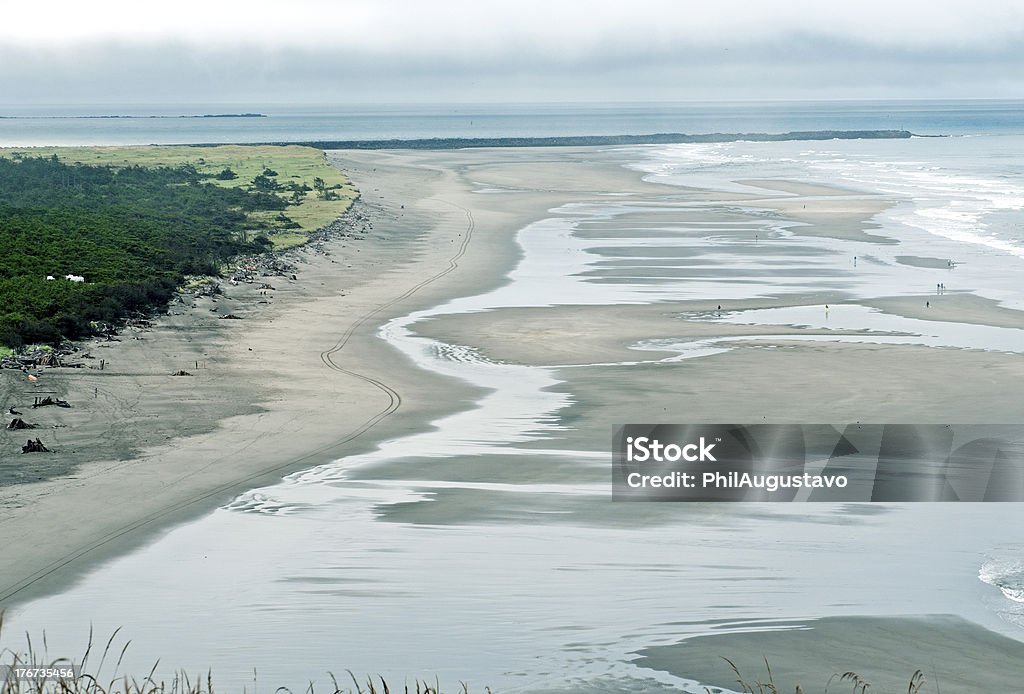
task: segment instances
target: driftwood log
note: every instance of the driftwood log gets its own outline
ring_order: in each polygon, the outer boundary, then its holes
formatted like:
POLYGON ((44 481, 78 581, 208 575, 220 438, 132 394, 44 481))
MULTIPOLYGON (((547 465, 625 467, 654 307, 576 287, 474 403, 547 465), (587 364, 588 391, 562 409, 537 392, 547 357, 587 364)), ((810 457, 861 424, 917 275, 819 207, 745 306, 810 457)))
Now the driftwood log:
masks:
POLYGON ((32 407, 35 408, 49 406, 56 406, 66 408, 70 408, 71 406, 68 402, 59 398, 55 399, 50 396, 41 399, 37 397, 32 407))
POLYGON ((33 440, 28 440, 26 445, 22 447, 22 453, 41 452, 49 452, 49 449, 43 444, 39 438, 33 440))

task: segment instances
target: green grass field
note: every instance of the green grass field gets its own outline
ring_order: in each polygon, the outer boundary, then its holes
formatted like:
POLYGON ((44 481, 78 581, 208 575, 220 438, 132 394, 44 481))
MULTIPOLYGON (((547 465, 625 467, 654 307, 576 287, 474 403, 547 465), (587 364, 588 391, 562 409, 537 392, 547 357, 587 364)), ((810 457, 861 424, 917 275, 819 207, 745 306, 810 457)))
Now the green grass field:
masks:
POLYGON ((267 231, 276 249, 300 245, 309 233, 331 222, 348 210, 358 193, 346 176, 328 164, 325 153, 316 149, 299 146, 220 145, 216 146, 115 146, 0 148, 0 158, 16 155, 49 157, 55 154, 64 163, 122 167, 135 165, 145 167, 192 165, 202 174, 215 174, 227 167, 237 173, 237 178, 225 181, 210 179, 213 183, 227 187, 250 187, 254 178, 268 168, 277 172, 276 181, 283 186, 291 182, 311 187, 318 176, 339 199, 323 200, 311 190, 303 199, 301 204, 289 207, 284 214, 299 227, 286 229, 274 214, 252 214, 253 231, 267 231))

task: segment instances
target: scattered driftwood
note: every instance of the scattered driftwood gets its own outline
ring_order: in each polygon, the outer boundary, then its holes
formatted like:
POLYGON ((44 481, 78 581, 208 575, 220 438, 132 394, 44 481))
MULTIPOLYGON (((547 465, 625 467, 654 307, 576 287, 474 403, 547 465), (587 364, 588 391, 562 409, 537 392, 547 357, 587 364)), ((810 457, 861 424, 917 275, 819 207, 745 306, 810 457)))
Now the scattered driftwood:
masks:
POLYGON ((179 370, 172 374, 172 376, 192 376, 193 374, 188 372, 184 370, 179 370))
POLYGON ((43 452, 49 452, 49 449, 43 444, 39 438, 33 440, 28 440, 26 445, 22 447, 22 453, 43 452))
POLYGON ((232 313, 229 313, 224 315, 220 316, 220 320, 221 319, 242 320, 240 319, 242 318, 232 313))
POLYGON ((7 427, 8 430, 17 430, 32 429, 36 428, 36 425, 32 425, 27 423, 19 417, 12 420, 7 427))
POLYGON ((200 278, 197 282, 195 286, 184 291, 183 294, 194 298, 205 297, 214 297, 223 293, 223 291, 219 283, 209 278, 200 278))
POLYGON ((38 348, 6 356, 0 359, 0 368, 21 370, 39 367, 57 367, 64 366, 63 358, 78 351, 77 347, 65 341, 58 348, 38 348))
POLYGON ((33 406, 32 404, 33 409, 40 407, 51 406, 56 406, 66 408, 70 408, 71 406, 68 402, 59 398, 55 399, 50 396, 46 396, 45 398, 36 397, 33 406))
MULTIPOLYGON (((246 256, 239 258, 228 281, 233 285, 243 284, 256 284, 260 277, 286 276, 295 271, 295 266, 279 256, 270 254, 246 256)), ((260 290, 272 288, 266 283, 261 283, 260 290)))

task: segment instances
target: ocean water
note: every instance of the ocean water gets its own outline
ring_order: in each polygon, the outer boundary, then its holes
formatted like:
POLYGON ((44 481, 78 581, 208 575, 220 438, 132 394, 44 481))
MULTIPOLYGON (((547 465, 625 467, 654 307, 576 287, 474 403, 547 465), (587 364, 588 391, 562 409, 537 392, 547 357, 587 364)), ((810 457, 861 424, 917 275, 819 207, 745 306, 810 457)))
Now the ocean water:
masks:
POLYGON ((817 130, 904 129, 923 135, 1024 134, 1024 101, 991 101, 901 101, 684 103, 675 104, 511 104, 403 105, 186 104, 158 106, 133 104, 28 106, 16 104, 0 105, 0 146, 226 143, 433 138, 643 134, 668 132, 699 133, 779 132, 817 130), (259 113, 263 118, 182 118, 178 116, 259 113))
MULTIPOLYGON (((856 268, 830 268, 829 277, 856 280, 861 287, 844 286, 862 295, 884 295, 888 291, 900 293, 926 292, 941 280, 949 290, 964 289, 1020 308, 1019 265, 1010 258, 1024 259, 1024 177, 1020 176, 1024 159, 1024 136, 992 134, 946 138, 874 141, 870 140, 791 143, 726 143, 640 148, 643 160, 631 165, 658 181, 735 192, 764 194, 764 190, 736 182, 761 178, 816 182, 889 198, 897 205, 873 219, 884 228, 883 234, 901 243, 870 248, 871 257, 882 262, 863 262, 856 268), (911 268, 898 262, 898 257, 916 255, 954 262, 945 277, 937 277, 933 270, 911 268)), ((853 258, 857 254, 858 244, 836 242, 832 248, 853 258)))
MULTIPOLYGON (((919 344, 961 349, 1023 352, 1022 331, 938 321, 898 320, 856 302, 874 297, 930 293, 938 282, 1023 310, 1019 281, 1024 264, 1024 137, 1001 125, 1013 119, 997 107, 973 126, 960 107, 931 114, 931 120, 980 129, 951 138, 626 147, 613 150, 622 165, 662 182, 734 193, 756 190, 743 180, 773 178, 822 183, 891 199, 897 204, 874 219, 890 244, 798 236, 792 222, 753 203, 727 206, 737 213, 719 225, 707 224, 706 208, 727 205, 715 199, 688 206, 615 195, 563 205, 517 233, 524 256, 500 287, 393 319, 378 335, 422 367, 487 389, 473 408, 441 418, 426 432, 386 441, 373 451, 291 475, 281 483, 242 494, 232 503, 93 570, 65 592, 26 604, 8 616, 8 633, 47 631, 51 652, 77 652, 91 625, 101 635, 120 627, 131 641, 123 670, 147 673, 154 661, 196 672, 212 669, 223 690, 251 685, 254 667, 262 687, 327 685, 326 670, 381 673, 398 681, 422 675, 505 691, 628 691, 685 688, 692 684, 632 665, 636 651, 711 631, 777 619, 849 615, 956 614, 1024 641, 1024 552, 1016 504, 723 507, 661 504, 654 508, 610 503, 604 445, 558 446, 574 396, 557 387, 570 379, 569 369, 494 363, 469 345, 449 344, 418 335, 416 325, 428 317, 515 306, 642 304, 669 300, 841 292, 851 300, 827 314, 816 307, 738 311, 700 317, 708 322, 796 325, 859 331, 855 338, 816 336, 809 339, 919 344), (900 262, 907 255, 951 260, 952 266, 925 269, 900 262), (438 505, 463 511, 441 519, 430 512, 438 505)), ((732 347, 712 340, 670 345, 670 360, 699 359, 732 347)), ((643 368, 657 359, 639 344, 635 361, 575 368, 643 368)), ((818 122, 818 110, 788 122, 818 122)), ((756 188, 766 198, 787 196, 756 188)), ((481 187, 479 195, 506 194, 481 187)))

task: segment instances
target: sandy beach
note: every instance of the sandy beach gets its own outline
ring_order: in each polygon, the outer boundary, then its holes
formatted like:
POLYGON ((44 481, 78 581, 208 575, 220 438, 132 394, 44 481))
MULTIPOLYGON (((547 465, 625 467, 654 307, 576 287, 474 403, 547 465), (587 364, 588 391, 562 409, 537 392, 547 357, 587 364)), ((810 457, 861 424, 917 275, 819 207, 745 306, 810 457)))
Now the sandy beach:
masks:
MULTIPOLYGON (((287 474, 372 447, 375 442, 424 427, 432 416, 469 404, 473 388, 423 372, 373 337, 376 328, 390 317, 497 284, 516 259, 514 232, 589 186, 586 178, 566 178, 565 156, 527 150, 502 152, 495 184, 524 175, 540 188, 529 201, 482 206, 458 170, 459 153, 329 153, 329 157, 363 192, 355 210, 373 224, 365 235, 330 240, 324 254, 296 251, 300 280, 279 279, 268 305, 251 286, 228 287, 215 315, 209 297, 187 312, 178 307, 147 331, 127 331, 118 342, 99 342, 85 346, 106 369, 50 369, 35 388, 18 372, 0 372, 4 408, 29 409, 35 395, 53 394, 73 402, 73 409, 30 410, 39 435, 56 453, 35 458, 14 453, 22 432, 0 431, 0 467, 8 484, 0 488, 0 533, 18 546, 17 560, 0 566, 0 605, 8 607, 72 582, 82 569, 148 541, 155 533, 223 504, 241 492, 270 483, 287 474), (218 320, 231 311, 244 320, 218 320), (190 371, 192 377, 171 377, 178 370, 190 371), (568 180, 575 184, 559 190, 556 182, 568 180)), ((657 189, 614 163, 596 167, 601 184, 627 190, 657 189)), ((490 169, 486 153, 473 178, 484 179, 490 169)))
MULTIPOLYGON (((0 605, 6 607, 74 581, 85 567, 141 544, 164 529, 224 503, 243 491, 278 479, 285 474, 371 446, 373 441, 422 427, 432 413, 458 405, 470 392, 415 370, 372 338, 375 328, 389 316, 434 301, 448 291, 446 276, 458 265, 475 224, 453 195, 449 172, 403 169, 387 177, 388 163, 373 156, 372 168, 351 157, 339 162, 364 188, 364 198, 356 207, 374 226, 364 235, 330 240, 325 253, 295 252, 301 280, 274 279, 276 292, 265 306, 252 287, 228 287, 215 315, 209 297, 191 311, 172 306, 172 314, 145 331, 128 330, 117 341, 89 344, 97 369, 49 369, 35 388, 18 372, 0 372, 4 406, 24 410, 54 453, 35 457, 14 453, 22 432, 1 432, 0 466, 9 484, 0 488, 0 532, 17 557, 0 568, 0 605), (34 397, 46 393, 70 400, 74 408, 29 410, 34 397), (231 311, 243 320, 218 320, 231 311), (179 368, 194 376, 171 377, 179 368), (388 417, 401 407, 402 418, 388 417)), ((479 246, 509 243, 485 231, 479 246)), ((462 283, 482 282, 478 269, 459 276, 462 283)))
MULTIPOLYGON (((747 666, 769 645, 778 681, 823 687, 833 666, 857 669, 823 647, 809 656, 806 634, 781 621, 799 600, 824 621, 816 626, 857 656, 881 692, 905 686, 920 660, 942 644, 910 646, 918 630, 941 632, 948 647, 992 662, 1020 651, 1016 626, 967 607, 971 619, 934 617, 947 603, 946 572, 973 547, 968 529, 995 523, 978 507, 948 513, 892 505, 770 511, 752 503, 728 510, 709 505, 611 503, 606 455, 613 425, 624 422, 1017 422, 1024 408, 1006 384, 1024 379, 1024 357, 1009 345, 1024 325, 1020 312, 965 290, 927 294, 942 258, 884 255, 896 244, 879 233, 878 216, 893 208, 894 199, 807 181, 741 179, 746 192, 662 185, 623 165, 624 155, 610 148, 329 153, 363 193, 356 210, 370 225, 362 238, 339 237, 325 245, 326 253, 296 252, 298 281, 275 281, 271 301, 230 286, 218 312, 233 311, 239 322, 216 319, 207 302, 88 349, 108 362, 104 370, 47 370, 37 388, 0 372, 1 404, 29 405, 33 392, 54 392, 76 406, 31 412, 55 450, 52 469, 40 458, 0 457, 0 530, 18 559, 0 566, 0 606, 41 609, 33 598, 121 582, 135 551, 181 540, 208 521, 214 529, 270 520, 325 538, 315 557, 288 554, 295 544, 279 537, 245 536, 273 560, 259 605, 274 603, 280 587, 312 584, 328 630, 334 609, 375 623, 357 643, 345 643, 355 668, 391 668, 373 639, 389 640, 410 613, 428 626, 402 631, 407 674, 414 666, 456 676, 460 665, 529 691, 583 691, 604 656, 609 664, 606 691, 657 688, 665 676, 728 687, 713 655, 737 656, 747 666), (831 573, 843 552, 863 552, 865 563, 889 560, 914 580, 894 588, 893 620, 870 622, 857 609, 883 591, 883 579, 831 573), (778 630, 683 639, 699 633, 695 615, 779 621, 778 630), (694 599, 618 601, 627 582, 681 581, 694 599), (207 515, 255 489, 277 507, 207 515), (933 570, 925 554, 946 526, 952 549, 933 570), (446 614, 466 615, 467 624, 444 624, 447 646, 429 627, 446 614), (357 570, 369 572, 367 593, 346 589, 357 570), (344 578, 312 576, 329 556, 344 578), (507 635, 475 653, 466 644, 507 635), (891 534, 885 523, 906 523, 906 536, 891 534), (399 583, 429 565, 431 578, 399 583), (580 219, 570 235, 558 217, 580 219)), ((1009 671, 986 679, 966 663, 948 661, 963 692, 1004 685, 1009 671)), ((289 613, 253 627, 254 648, 271 648, 289 613)), ((983 591, 955 564, 957 589, 983 591)), ((328 669, 316 659, 329 638, 295 664, 328 669)), ((237 620, 250 620, 254 604, 238 605, 237 620)))

